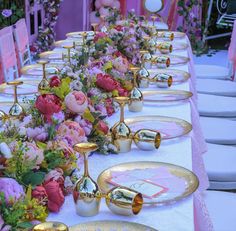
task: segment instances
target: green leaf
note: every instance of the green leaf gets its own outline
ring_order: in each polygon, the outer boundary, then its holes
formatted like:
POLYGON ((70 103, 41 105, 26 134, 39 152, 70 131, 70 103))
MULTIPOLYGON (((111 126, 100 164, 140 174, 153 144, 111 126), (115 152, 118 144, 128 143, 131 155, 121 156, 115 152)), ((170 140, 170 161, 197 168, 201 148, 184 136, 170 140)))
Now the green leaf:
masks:
POLYGON ((17 228, 29 229, 33 227, 33 225, 29 222, 22 222, 17 224, 17 228))
POLYGON ((87 120, 92 123, 96 120, 95 119, 91 113, 89 109, 86 109, 83 115, 83 118, 87 120))
POLYGON ((44 180, 45 174, 44 172, 36 172, 30 171, 28 172, 22 176, 22 180, 25 185, 32 185, 30 186, 34 187, 38 185, 42 184, 43 180, 44 180))

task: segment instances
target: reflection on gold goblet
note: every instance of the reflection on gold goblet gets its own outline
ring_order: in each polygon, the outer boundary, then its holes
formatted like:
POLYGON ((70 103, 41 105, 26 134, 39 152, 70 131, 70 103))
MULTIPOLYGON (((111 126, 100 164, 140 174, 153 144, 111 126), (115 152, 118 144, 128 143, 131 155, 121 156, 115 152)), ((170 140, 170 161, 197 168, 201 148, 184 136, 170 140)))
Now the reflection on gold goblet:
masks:
POLYGON ((153 81, 156 82, 157 87, 162 88, 167 88, 172 86, 173 81, 173 77, 171 75, 163 73, 161 73, 157 74, 155 77, 154 75, 153 81))
POLYGON ((5 122, 9 117, 4 111, 0 110, 0 122, 5 122))
POLYGON ((111 129, 111 135, 113 144, 115 145, 120 153, 125 153, 130 151, 131 150, 132 138, 132 134, 130 129, 126 124, 124 121, 124 108, 125 104, 129 102, 129 98, 127 97, 115 97, 114 100, 119 104, 120 108, 120 121, 114 125, 111 129))
POLYGON ((84 175, 76 182, 75 187, 73 192, 73 196, 77 214, 81 216, 92 216, 97 215, 99 211, 101 198, 101 194, 98 186, 96 182, 89 176, 88 163, 88 156, 90 152, 95 151, 99 148, 98 147, 95 143, 79 143, 74 146, 75 151, 79 152, 84 158, 84 175))
POLYGON ((18 100, 17 89, 18 86, 23 84, 23 81, 10 81, 12 82, 7 82, 7 86, 8 85, 14 86, 14 101, 13 105, 10 109, 9 112, 9 116, 14 117, 20 119, 22 119, 24 117, 25 113, 23 107, 19 104, 18 100))
POLYGON ((33 231, 69 231, 68 227, 64 224, 59 222, 45 222, 34 226, 32 230, 33 231))

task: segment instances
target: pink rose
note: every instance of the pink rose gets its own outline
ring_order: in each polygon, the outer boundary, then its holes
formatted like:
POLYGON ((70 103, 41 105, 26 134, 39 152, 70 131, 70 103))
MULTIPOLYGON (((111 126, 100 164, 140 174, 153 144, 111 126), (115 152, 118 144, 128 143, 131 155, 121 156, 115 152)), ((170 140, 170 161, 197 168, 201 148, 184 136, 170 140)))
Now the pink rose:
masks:
POLYGON ((128 69, 129 64, 127 59, 122 57, 123 56, 120 56, 116 58, 113 60, 113 66, 119 71, 123 73, 125 73, 129 70, 128 69))
POLYGON ((95 34, 94 38, 94 42, 97 42, 99 39, 107 37, 107 34, 103 32, 99 32, 95 34))
POLYGON ((42 186, 37 186, 33 189, 32 193, 32 197, 36 199, 41 203, 39 204, 46 205, 48 201, 48 196, 46 191, 44 187, 42 186))
POLYGON ((21 198, 24 198, 25 194, 23 188, 16 180, 12 178, 3 177, 1 178, 0 179, 0 192, 2 192, 4 193, 5 199, 8 204, 12 204, 13 203, 21 198))
POLYGON ((110 115, 114 114, 115 110, 113 106, 113 105, 112 101, 113 103, 112 99, 108 98, 110 99, 106 99, 105 104, 108 116, 112 116, 110 115))
POLYGON ((50 171, 45 177, 44 182, 47 183, 50 181, 54 181, 58 182, 62 190, 64 189, 64 178, 63 174, 64 174, 62 169, 61 168, 57 168, 55 169, 50 171))
POLYGON ((46 183, 45 182, 44 187, 47 193, 48 197, 48 209, 52 212, 59 212, 60 209, 64 202, 65 198, 62 190, 58 182, 54 181, 50 181, 46 183))
POLYGON ((97 125, 97 129, 105 135, 108 133, 109 129, 108 125, 104 122, 104 121, 100 120, 97 125))
POLYGON ((54 76, 50 78, 50 87, 56 87, 60 86, 61 82, 60 78, 58 76, 54 76))
POLYGON ((108 92, 111 92, 116 89, 121 85, 110 76, 106 74, 105 75, 101 74, 98 74, 96 78, 96 85, 102 89, 108 92))
POLYGON ((59 125, 57 132, 58 138, 61 138, 66 139, 71 146, 75 145, 77 143, 83 142, 87 140, 85 133, 83 129, 79 124, 79 123, 72 121, 66 121, 59 125))
POLYGON ((84 93, 80 91, 74 91, 70 93, 65 97, 65 102, 66 106, 71 112, 79 114, 83 114, 85 110, 88 106, 88 100, 84 93))
POLYGON ((43 150, 37 147, 35 143, 25 142, 25 146, 27 149, 24 154, 24 157, 25 161, 30 162, 36 161, 35 162, 35 167, 33 168, 38 168, 38 167, 42 162, 44 159, 44 157, 43 150))

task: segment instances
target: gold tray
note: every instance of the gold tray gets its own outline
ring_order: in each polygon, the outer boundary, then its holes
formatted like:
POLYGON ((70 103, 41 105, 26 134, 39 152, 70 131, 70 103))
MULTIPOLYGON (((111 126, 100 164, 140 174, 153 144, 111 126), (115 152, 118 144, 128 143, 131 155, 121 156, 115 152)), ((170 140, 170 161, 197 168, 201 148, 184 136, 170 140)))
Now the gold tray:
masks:
POLYGON ((71 38, 70 39, 62 40, 61 40, 54 42, 54 46, 56 47, 60 47, 63 48, 65 46, 73 46, 75 42, 76 46, 82 46, 83 44, 81 39, 71 38))
MULTIPOLYGON (((177 51, 186 50, 187 49, 189 45, 187 43, 179 42, 175 42, 171 41, 173 42, 165 42, 171 44, 173 48, 173 51, 177 51)), ((157 41, 157 46, 161 43, 162 43, 164 42, 157 41)), ((158 53, 159 55, 159 52, 158 53)))
MULTIPOLYGON (((176 55, 163 55, 159 54, 161 55, 153 55, 153 58, 160 56, 164 57, 163 56, 170 58, 170 66, 174 66, 183 65, 188 63, 190 59, 187 57, 176 55)), ((153 64, 154 67, 157 65, 153 64)))
MULTIPOLYGON (((190 78, 190 74, 187 72, 181 70, 169 69, 159 69, 155 68, 157 69, 148 69, 148 71, 150 74, 151 78, 153 78, 156 74, 163 73, 171 75, 173 78, 173 84, 176 85, 174 84, 179 84, 185 82, 190 78)), ((151 84, 156 84, 152 82, 151 82, 151 84)))
POLYGON ((155 130, 160 132, 163 140, 171 139, 175 138, 180 137, 189 133, 192 129, 192 125, 186 121, 178 118, 162 116, 149 115, 147 116, 139 116, 131 118, 125 119, 125 123, 129 126, 133 133, 141 129, 148 129, 155 130))
POLYGON ((112 231, 112 230, 115 231, 158 231, 155 229, 141 224, 124 221, 93 221, 89 222, 83 223, 70 227, 69 230, 70 231, 112 231))
POLYGON ((160 90, 156 91, 142 91, 142 93, 144 97, 144 102, 157 103, 159 103, 164 102, 162 103, 169 102, 180 101, 188 99, 193 95, 192 93, 188 91, 176 90, 160 90))
MULTIPOLYGON (((21 74, 26 76, 35 77, 40 77, 38 76, 42 77, 43 75, 42 65, 38 64, 31 64, 33 65, 28 65, 23 67, 21 70, 21 74)), ((46 74, 48 75, 52 75, 57 73, 58 72, 58 68, 57 65, 53 65, 49 63, 49 64, 46 65, 46 74)))
MULTIPOLYGON (((160 185, 166 183, 164 184, 169 184, 168 190, 163 193, 158 195, 153 198, 144 197, 144 204, 160 204, 164 205, 167 204, 174 203, 187 197, 196 191, 199 185, 199 181, 196 175, 191 171, 183 167, 167 163, 147 161, 139 161, 133 162, 119 164, 109 168, 103 171, 98 177, 97 181, 99 185, 101 190, 105 193, 114 186, 107 181, 112 178, 112 173, 117 172, 122 175, 122 172, 129 171, 129 174, 135 171, 133 174, 136 175, 138 170, 140 175, 143 171, 144 180, 150 181, 148 180, 151 178, 145 179, 145 176, 149 170, 153 176, 158 180, 160 185), (153 170, 158 171, 158 168, 166 169, 168 171, 169 177, 167 176, 165 177, 157 173, 157 175, 153 175, 153 170), (176 185, 176 181, 173 181, 174 178, 181 182, 181 186, 177 187, 176 185)), ((132 185, 131 181, 131 188, 139 191, 136 185, 132 185)), ((122 176, 127 179, 126 175, 122 176)), ((139 179, 140 181, 141 175, 139 179)))
MULTIPOLYGON (((17 94, 18 96, 31 95, 38 93, 38 87, 35 85, 25 83, 17 87, 17 94)), ((7 95, 14 95, 14 87, 12 86, 10 86, 5 83, 0 85, 0 93, 7 95)))

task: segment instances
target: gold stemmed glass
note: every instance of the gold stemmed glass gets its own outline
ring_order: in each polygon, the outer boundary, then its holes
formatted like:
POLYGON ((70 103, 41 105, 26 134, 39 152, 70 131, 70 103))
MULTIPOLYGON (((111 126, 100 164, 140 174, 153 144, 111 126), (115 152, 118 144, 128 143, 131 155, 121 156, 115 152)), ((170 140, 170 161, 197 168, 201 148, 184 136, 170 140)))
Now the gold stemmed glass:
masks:
POLYGON ((12 82, 7 82, 7 86, 8 85, 14 86, 14 101, 13 105, 10 109, 9 112, 9 116, 21 119, 23 116, 24 118, 25 113, 23 107, 18 103, 17 88, 18 86, 23 84, 23 81, 10 81, 12 82))
POLYGON ((0 122, 5 122, 9 117, 4 111, 0 110, 0 122))
POLYGON ((171 75, 163 73, 158 73, 160 74, 155 75, 152 81, 156 83, 157 87, 162 88, 167 88, 172 86, 173 81, 173 77, 171 75))
POLYGON ((45 222, 34 226, 32 230, 33 231, 69 231, 68 227, 64 224, 59 222, 45 222))
POLYGON ((156 15, 152 15, 151 18, 153 25, 154 26, 155 26, 155 22, 158 17, 156 15))
POLYGON ((111 135, 113 144, 115 145, 120 153, 125 153, 130 151, 131 150, 132 138, 132 134, 130 129, 126 124, 124 121, 124 106, 129 102, 129 98, 127 97, 115 97, 114 100, 119 104, 120 108, 120 121, 114 125, 111 129, 111 135))
POLYGON ((140 50, 141 57, 140 64, 141 68, 138 73, 138 86, 141 88, 145 88, 149 87, 149 77, 150 75, 147 69, 145 68, 151 68, 151 63, 152 57, 148 51, 146 50, 140 50))
POLYGON ((129 111, 138 112, 142 111, 143 105, 143 97, 142 92, 138 89, 137 84, 137 77, 139 73, 138 72, 140 71, 140 67, 131 67, 130 66, 129 71, 131 71, 133 75, 133 88, 131 92, 130 93, 129 98, 130 96, 130 101, 128 107, 129 107, 129 111))
POLYGON ((173 51, 173 47, 171 43, 167 42, 163 42, 159 44, 158 43, 157 47, 162 54, 167 54, 172 52, 173 51))
MULTIPOLYGON (((66 45, 62 47, 66 49, 67 49, 68 62, 71 64, 71 49, 74 48, 75 44, 71 45, 66 45)), ((64 56, 63 54, 63 58, 64 60, 64 56)))
POLYGON ((48 62, 50 61, 46 60, 40 59, 42 60, 38 60, 37 63, 42 65, 43 73, 43 77, 41 81, 38 85, 38 90, 40 93, 44 93, 44 92, 49 90, 50 89, 50 85, 49 82, 46 77, 46 64, 50 63, 48 62))
POLYGON ((96 182, 89 176, 88 163, 88 157, 89 153, 98 149, 98 148, 97 144, 93 143, 79 143, 74 146, 74 150, 80 153, 84 158, 84 175, 76 182, 75 187, 73 192, 73 196, 77 214, 81 216, 92 216, 97 215, 99 211, 101 198, 101 194, 98 186, 96 182))

